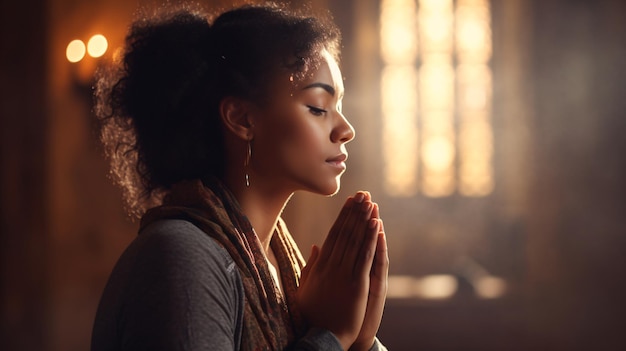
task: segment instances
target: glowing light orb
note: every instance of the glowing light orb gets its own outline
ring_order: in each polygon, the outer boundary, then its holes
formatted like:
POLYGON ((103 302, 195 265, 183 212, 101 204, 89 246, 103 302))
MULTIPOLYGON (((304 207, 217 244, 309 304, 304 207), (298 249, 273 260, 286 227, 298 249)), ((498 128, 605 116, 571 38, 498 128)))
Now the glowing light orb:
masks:
POLYGON ((84 57, 86 52, 86 48, 84 43, 80 40, 76 39, 76 40, 71 41, 68 45, 66 49, 66 56, 69 62, 75 63, 81 61, 84 57))
POLYGON ((88 40, 87 50, 90 56, 95 58, 100 57, 105 54, 108 48, 108 43, 106 38, 102 34, 98 34, 91 37, 89 41, 88 40))

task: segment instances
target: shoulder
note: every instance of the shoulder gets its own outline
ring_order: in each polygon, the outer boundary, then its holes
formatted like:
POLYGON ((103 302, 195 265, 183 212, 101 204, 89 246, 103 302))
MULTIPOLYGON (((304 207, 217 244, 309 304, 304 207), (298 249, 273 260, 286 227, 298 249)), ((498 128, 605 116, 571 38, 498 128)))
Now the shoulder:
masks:
POLYGON ((129 249, 135 249, 139 255, 143 254, 145 255, 158 254, 161 259, 165 258, 188 261, 192 262, 198 260, 205 261, 207 259, 218 265, 228 268, 234 265, 233 260, 223 247, 209 235, 190 222, 185 220, 173 219, 157 220, 144 228, 129 249))
POLYGON ((125 253, 120 262, 124 266, 123 260, 127 260, 126 264, 133 279, 139 282, 147 282, 153 280, 158 283, 175 284, 182 287, 200 284, 206 286, 217 283, 216 286, 235 288, 240 278, 233 259, 223 247, 209 235, 190 222, 183 220, 170 219, 157 221, 144 228, 125 253))
POLYGON ((244 292, 239 272, 232 258, 214 239, 191 223, 183 220, 159 220, 147 226, 131 244, 121 257, 110 277, 101 300, 94 328, 92 343, 107 345, 115 340, 130 349, 178 349, 177 345, 185 345, 184 349, 206 349, 215 342, 227 348, 237 344, 241 333, 239 325, 243 315, 244 292))
POLYGON ((209 235, 188 221, 175 219, 167 219, 153 222, 143 229, 122 255, 118 261, 111 275, 109 284, 117 286, 128 293, 142 293, 146 290, 155 289, 180 290, 195 286, 200 289, 208 286, 221 287, 228 290, 239 290, 241 279, 233 259, 221 245, 209 235))

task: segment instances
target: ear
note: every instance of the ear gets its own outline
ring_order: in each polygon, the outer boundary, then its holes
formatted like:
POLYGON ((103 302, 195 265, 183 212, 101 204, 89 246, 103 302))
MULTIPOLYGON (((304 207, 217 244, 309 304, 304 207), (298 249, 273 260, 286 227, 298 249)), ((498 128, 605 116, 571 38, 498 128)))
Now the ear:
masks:
POLYGON ((235 97, 226 97, 221 100, 219 107, 221 119, 226 128, 238 137, 244 140, 251 140, 253 137, 253 130, 254 124, 251 117, 251 105, 248 101, 235 97))

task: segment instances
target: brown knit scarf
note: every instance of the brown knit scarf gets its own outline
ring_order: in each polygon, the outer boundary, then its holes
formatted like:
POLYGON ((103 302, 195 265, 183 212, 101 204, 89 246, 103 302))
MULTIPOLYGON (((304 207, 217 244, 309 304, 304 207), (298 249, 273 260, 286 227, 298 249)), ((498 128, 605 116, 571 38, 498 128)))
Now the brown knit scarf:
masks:
POLYGON ((198 180, 182 182, 174 186, 162 205, 149 210, 141 219, 141 230, 150 223, 160 219, 181 219, 188 220, 214 239, 226 249, 238 267, 243 283, 245 294, 244 321, 241 344, 241 350, 283 350, 304 334, 306 328, 302 319, 295 306, 295 295, 304 261, 298 247, 280 218, 270 244, 278 262, 283 286, 283 299, 270 273, 262 246, 248 219, 243 213, 233 194, 217 179, 203 181, 198 180))

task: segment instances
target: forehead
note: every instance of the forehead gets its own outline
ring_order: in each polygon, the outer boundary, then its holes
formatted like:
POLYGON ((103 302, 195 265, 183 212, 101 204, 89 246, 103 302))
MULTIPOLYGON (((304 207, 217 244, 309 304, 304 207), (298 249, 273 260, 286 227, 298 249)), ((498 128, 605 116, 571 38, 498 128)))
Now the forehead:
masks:
POLYGON ((342 73, 337 62, 331 54, 327 50, 323 49, 320 54, 320 61, 318 65, 312 69, 303 81, 298 84, 300 86, 305 86, 312 83, 323 83, 332 86, 340 97, 343 95, 344 89, 342 73))
POLYGON ((334 57, 324 49, 320 51, 316 64, 303 74, 301 78, 287 71, 282 71, 269 81, 266 92, 265 97, 262 101, 269 102, 276 98, 281 99, 285 97, 294 96, 298 93, 303 91, 302 89, 312 84, 318 83, 332 87, 334 89, 336 97, 342 98, 344 93, 344 87, 342 74, 338 64, 334 57))

